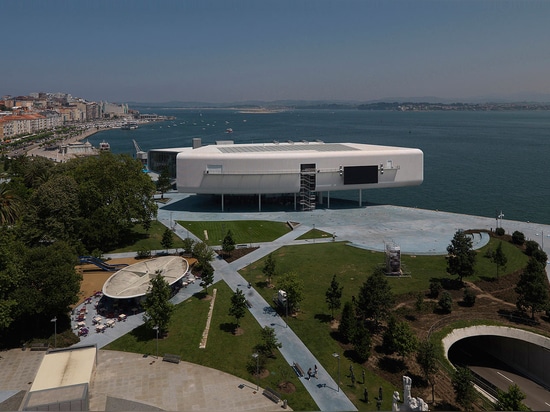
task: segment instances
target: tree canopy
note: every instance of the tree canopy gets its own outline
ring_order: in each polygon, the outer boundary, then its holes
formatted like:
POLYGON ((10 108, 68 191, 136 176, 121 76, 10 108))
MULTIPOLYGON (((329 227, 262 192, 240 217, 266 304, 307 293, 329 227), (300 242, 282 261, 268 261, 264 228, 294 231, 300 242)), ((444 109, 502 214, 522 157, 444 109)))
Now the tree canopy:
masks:
POLYGON ((326 298, 326 302, 328 305, 330 311, 331 309, 331 317, 334 318, 334 310, 338 310, 341 306, 341 300, 343 289, 343 287, 341 287, 336 279, 336 275, 333 276, 331 283, 328 289, 325 294, 326 298))
POLYGON ((246 313, 247 307, 246 299, 242 291, 238 287, 235 292, 231 297, 231 304, 229 310, 229 315, 235 317, 237 328, 240 324, 240 319, 243 318, 246 313))
POLYGON ((167 331, 169 321, 175 306, 170 302, 171 294, 171 290, 169 285, 164 278, 161 271, 157 271, 155 275, 150 282, 150 286, 142 305, 145 310, 143 318, 147 326, 151 329, 158 325, 159 332, 164 333, 167 331))
POLYGON ((465 234, 461 229, 455 233, 450 245, 447 248, 448 255, 447 258, 447 270, 450 275, 457 276, 462 283, 463 277, 471 276, 474 274, 475 264, 475 258, 476 254, 472 247, 472 241, 470 237, 465 234))
POLYGON ((518 309, 523 311, 530 310, 532 319, 534 320, 535 312, 546 309, 550 300, 549 299, 548 283, 544 266, 536 259, 531 258, 522 273, 516 286, 515 290, 518 295, 516 305, 518 309))
POLYGON ((391 287, 382 270, 375 270, 373 274, 370 275, 361 287, 359 293, 357 309, 363 318, 369 318, 373 319, 375 323, 375 327, 378 327, 379 323, 389 312, 394 302, 394 296, 391 290, 391 287))

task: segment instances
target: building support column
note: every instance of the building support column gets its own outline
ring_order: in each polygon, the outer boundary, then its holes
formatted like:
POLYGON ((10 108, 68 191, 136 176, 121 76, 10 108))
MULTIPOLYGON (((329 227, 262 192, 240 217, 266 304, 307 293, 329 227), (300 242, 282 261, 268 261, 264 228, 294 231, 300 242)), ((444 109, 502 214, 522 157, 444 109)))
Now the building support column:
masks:
POLYGON ((327 191, 327 208, 330 209, 330 191, 327 191))
POLYGON ((258 207, 259 207, 258 211, 261 212, 261 194, 258 194, 258 207))
POLYGON ((294 193, 294 211, 298 210, 297 209, 297 193, 294 193))
POLYGON ((359 189, 359 205, 361 208, 362 204, 362 189, 359 189))
POLYGON ((223 213, 224 211, 224 195, 222 192, 221 197, 221 207, 223 213))

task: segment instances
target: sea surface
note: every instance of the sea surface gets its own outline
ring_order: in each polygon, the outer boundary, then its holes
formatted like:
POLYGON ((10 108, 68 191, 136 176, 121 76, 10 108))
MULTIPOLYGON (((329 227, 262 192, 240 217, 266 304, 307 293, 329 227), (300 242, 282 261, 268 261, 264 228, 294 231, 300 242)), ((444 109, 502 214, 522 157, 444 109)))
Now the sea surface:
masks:
MULTIPOLYGON (((142 112, 173 116, 175 120, 146 124, 135 130, 109 130, 92 135, 89 140, 96 148, 103 139, 110 143, 112 152, 135 155, 134 139, 144 151, 157 148, 191 147, 193 138, 201 137, 203 145, 212 144, 219 140, 232 140, 236 143, 257 143, 277 141, 321 140, 325 142, 349 142, 420 148, 424 153, 424 182, 420 186, 389 189, 363 190, 363 202, 404 206, 490 217, 494 217, 502 211, 504 228, 506 219, 550 224, 550 112, 542 111, 477 112, 425 112, 297 110, 274 113, 241 113, 235 110, 162 109, 136 108, 142 112)), ((358 200, 358 191, 331 192, 331 198, 358 200)))

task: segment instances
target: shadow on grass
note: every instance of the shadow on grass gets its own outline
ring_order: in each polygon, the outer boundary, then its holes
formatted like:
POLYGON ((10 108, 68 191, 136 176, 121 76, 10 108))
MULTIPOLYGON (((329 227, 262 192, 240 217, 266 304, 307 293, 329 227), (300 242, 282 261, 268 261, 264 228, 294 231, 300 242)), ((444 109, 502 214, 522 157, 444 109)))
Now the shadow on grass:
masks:
POLYGON ((236 330, 237 326, 235 323, 231 322, 227 322, 225 323, 221 323, 219 326, 220 330, 221 330, 228 333, 234 334, 235 330, 236 330))
POLYGON ((136 341, 139 342, 143 342, 153 340, 157 337, 155 331, 150 329, 145 326, 147 325, 141 325, 131 331, 130 334, 131 336, 135 337, 136 341))
POLYGON ((402 359, 394 358, 387 356, 385 356, 379 360, 378 365, 381 369, 391 373, 398 373, 404 371, 406 368, 405 362, 402 359))
POLYGON ((197 293, 193 294, 193 297, 199 300, 205 299, 206 298, 208 294, 203 290, 204 291, 196 292, 197 293))
POLYGON ((332 317, 331 315, 319 313, 314 315, 314 318, 318 320, 322 323, 329 323, 332 321, 332 317))

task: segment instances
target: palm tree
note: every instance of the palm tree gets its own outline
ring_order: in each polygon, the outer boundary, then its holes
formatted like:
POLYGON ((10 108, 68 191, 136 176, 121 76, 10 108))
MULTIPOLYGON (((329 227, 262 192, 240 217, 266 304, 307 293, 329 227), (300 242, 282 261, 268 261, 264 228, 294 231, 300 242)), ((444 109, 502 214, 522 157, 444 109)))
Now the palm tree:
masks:
POLYGON ((10 190, 6 184, 0 184, 0 226, 13 224, 17 219, 21 211, 22 203, 19 197, 10 190))

